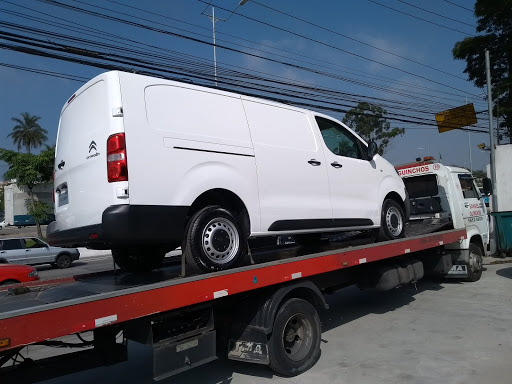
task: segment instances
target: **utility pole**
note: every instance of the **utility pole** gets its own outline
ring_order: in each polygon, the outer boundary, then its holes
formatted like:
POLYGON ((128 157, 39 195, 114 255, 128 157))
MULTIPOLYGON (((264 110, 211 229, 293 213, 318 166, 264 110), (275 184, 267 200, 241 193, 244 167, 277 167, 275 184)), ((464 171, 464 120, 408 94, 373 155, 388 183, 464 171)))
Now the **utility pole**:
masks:
MULTIPOLYGON (((473 170, 472 167, 472 157, 471 140, 471 133, 468 129, 468 141, 469 153, 470 169, 471 175, 473 170)), ((468 104, 467 97, 466 98, 466 105, 468 104)))
POLYGON ((490 59, 488 49, 485 51, 486 69, 487 86, 488 106, 489 120, 490 142, 491 155, 490 156, 490 165, 492 185, 492 200, 493 212, 498 212, 498 206, 496 192, 496 179, 495 156, 494 131, 493 126, 492 96, 491 91, 490 59))
POLYGON ((211 19, 212 23, 213 39, 213 44, 214 64, 214 71, 215 87, 219 86, 218 85, 217 80, 217 70, 216 49, 216 42, 215 27, 215 23, 218 21, 225 21, 224 19, 216 18, 215 15, 215 10, 213 6, 212 7, 212 15, 206 15, 211 19))
POLYGON ((227 21, 235 12, 240 6, 242 6, 250 0, 241 0, 238 5, 229 15, 226 19, 218 18, 215 17, 215 10, 213 4, 212 7, 212 15, 205 14, 204 12, 208 8, 208 4, 202 14, 208 16, 208 17, 212 22, 213 44, 214 66, 214 73, 215 87, 219 86, 218 85, 217 80, 217 71, 216 48, 216 44, 215 23, 218 21, 227 21))

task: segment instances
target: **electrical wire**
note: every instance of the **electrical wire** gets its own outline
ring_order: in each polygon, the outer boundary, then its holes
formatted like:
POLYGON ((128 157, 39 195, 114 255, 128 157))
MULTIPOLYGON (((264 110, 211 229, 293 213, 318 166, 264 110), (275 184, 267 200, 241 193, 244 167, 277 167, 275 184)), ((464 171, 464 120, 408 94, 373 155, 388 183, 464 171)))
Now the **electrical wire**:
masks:
POLYGON ((380 6, 408 16, 440 27, 453 31, 463 34, 467 36, 472 36, 474 37, 475 35, 462 31, 443 25, 414 15, 404 12, 392 7, 383 4, 373 0, 367 0, 370 2, 376 4, 380 6))
POLYGON ((462 24, 469 26, 473 28, 477 28, 474 24, 470 24, 441 14, 434 12, 402 0, 395 0, 397 1, 405 4, 409 6, 437 16, 440 17, 462 24))
POLYGON ((460 8, 468 11, 473 13, 474 12, 473 10, 460 5, 454 2, 447 0, 443 0, 446 2, 460 8))
MULTIPOLYGON (((420 78, 429 82, 444 86, 461 92, 471 94, 456 87, 448 86, 440 82, 431 79, 425 76, 413 73, 392 65, 386 64, 376 60, 367 57, 332 45, 327 43, 286 29, 258 19, 241 14, 237 12, 233 13, 247 19, 275 29, 281 31, 291 34, 297 37, 299 37, 341 52, 363 59, 367 61, 375 63, 385 67, 399 71, 415 77, 420 78)), ((217 5, 214 5, 218 8, 228 11, 227 9, 217 5)), ((206 0, 197 0, 204 3, 206 0)), ((52 2, 56 2, 52 0, 47 0, 52 2)), ((374 2, 373 0, 368 1, 374 2)), ((380 5, 382 4, 376 3, 380 5)))
POLYGON ((433 70, 459 79, 466 80, 466 79, 462 77, 432 66, 423 63, 406 57, 392 52, 373 45, 360 40, 338 32, 320 25, 282 11, 254 0, 252 0, 251 3, 256 4, 260 6, 286 16, 323 30, 361 44, 391 55, 399 58, 413 63, 433 70))

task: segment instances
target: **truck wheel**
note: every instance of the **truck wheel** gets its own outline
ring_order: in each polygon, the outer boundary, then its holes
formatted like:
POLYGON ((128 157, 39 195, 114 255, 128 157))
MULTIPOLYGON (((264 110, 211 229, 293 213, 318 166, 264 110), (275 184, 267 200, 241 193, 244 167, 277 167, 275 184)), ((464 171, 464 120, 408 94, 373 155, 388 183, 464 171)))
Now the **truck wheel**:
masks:
POLYGON ((404 237, 405 229, 405 216, 401 207, 395 200, 391 199, 386 199, 383 204, 381 215, 381 226, 378 232, 377 236, 377 240, 380 241, 395 240, 404 237))
POLYGON ((273 330, 268 344, 269 350, 270 368, 276 372, 284 376, 295 376, 304 372, 310 368, 316 363, 320 356, 321 327, 319 317, 315 309, 309 302, 302 299, 292 298, 287 301, 281 306, 276 315, 274 322, 273 330))
POLYGON ((482 267, 483 263, 482 256, 483 252, 479 246, 470 242, 468 252, 469 252, 468 271, 468 276, 465 280, 471 282, 476 282, 481 278, 482 272, 482 267))
POLYGON ((182 251, 187 263, 194 268, 198 268, 204 271, 216 271, 228 269, 241 264, 247 255, 247 240, 241 227, 234 215, 229 211, 219 206, 207 206, 194 214, 188 223, 185 237, 183 241, 182 251))
POLYGON ((159 250, 154 250, 149 247, 146 251, 135 249, 113 249, 112 253, 114 261, 121 269, 127 272, 147 272, 159 268, 161 265, 166 252, 159 250))
POLYGON ((65 253, 57 256, 57 258, 55 261, 56 266, 61 269, 63 269, 67 268, 71 265, 72 261, 72 260, 69 254, 65 253))

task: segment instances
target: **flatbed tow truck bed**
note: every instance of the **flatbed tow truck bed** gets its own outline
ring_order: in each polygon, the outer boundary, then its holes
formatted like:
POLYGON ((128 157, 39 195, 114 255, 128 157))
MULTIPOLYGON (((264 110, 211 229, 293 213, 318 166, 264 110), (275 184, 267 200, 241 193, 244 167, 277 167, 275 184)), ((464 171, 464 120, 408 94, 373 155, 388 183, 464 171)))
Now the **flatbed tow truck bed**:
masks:
MULTIPOLYGON (((226 338, 228 344, 221 346, 231 359, 271 365, 273 369, 285 375, 295 375, 314 365, 314 355, 306 368, 284 363, 274 355, 272 331, 277 325, 283 307, 293 300, 306 301, 316 308, 326 307, 322 294, 354 283, 364 285, 377 279, 377 285, 390 270, 412 268, 417 259, 426 260, 432 257, 433 263, 423 263, 438 271, 441 262, 445 274, 451 265, 447 265, 443 245, 456 242, 466 237, 466 231, 462 230, 449 230, 392 241, 345 247, 333 242, 307 247, 294 246, 253 254, 253 265, 212 273, 183 276, 178 265, 139 275, 122 273, 89 278, 56 286, 29 287, 28 292, 18 295, 12 290, 0 292, 0 368, 0 382, 3 374, 14 374, 16 369, 6 368, 6 362, 15 357, 24 346, 35 344, 48 344, 48 340, 88 331, 94 331, 94 348, 107 364, 111 360, 113 351, 120 348, 115 338, 121 331, 128 339, 154 346, 154 378, 160 379, 215 359, 219 349, 220 339, 226 338)), ((419 277, 415 269, 408 282, 413 282, 423 276, 423 265, 419 277)), ((21 363, 17 369, 26 370, 21 363)))

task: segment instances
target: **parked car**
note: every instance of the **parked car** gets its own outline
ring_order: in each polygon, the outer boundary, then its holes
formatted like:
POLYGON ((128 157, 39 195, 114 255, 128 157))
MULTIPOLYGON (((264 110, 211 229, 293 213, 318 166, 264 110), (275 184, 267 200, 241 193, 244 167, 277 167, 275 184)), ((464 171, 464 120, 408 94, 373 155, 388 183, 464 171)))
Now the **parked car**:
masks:
POLYGON ((7 226, 7 224, 5 220, 4 220, 0 222, 0 230, 7 226))
MULTIPOLYGON (((14 226, 16 226, 20 228, 28 226, 32 226, 36 225, 35 218, 31 215, 14 215, 14 226)), ((49 214, 48 218, 44 219, 39 223, 42 225, 47 225, 53 221, 55 220, 55 218, 53 214, 49 214)))
POLYGON ((24 237, 20 238, 10 238, 0 239, 0 262, 33 265, 44 264, 49 263, 60 268, 68 268, 72 262, 79 259, 80 254, 77 248, 63 248, 50 246, 45 242, 40 239, 33 237, 24 237))
POLYGON ((316 112, 270 101, 198 86, 128 73, 114 71, 99 75, 79 89, 65 104, 61 112, 54 166, 55 220, 47 229, 49 244, 64 246, 84 246, 100 249, 111 249, 115 261, 121 268, 132 271, 149 270, 159 266, 166 252, 181 245, 186 262, 205 271, 223 270, 242 264, 246 261, 248 238, 291 235, 300 243, 317 240, 324 232, 376 230, 379 240, 391 240, 403 237, 409 208, 404 184, 392 165, 380 156, 375 142, 366 143, 360 136, 338 120, 316 112))
POLYGON ((25 265, 9 264, 0 264, 0 285, 7 285, 26 282, 32 281, 39 280, 38 271, 33 267, 25 265))

